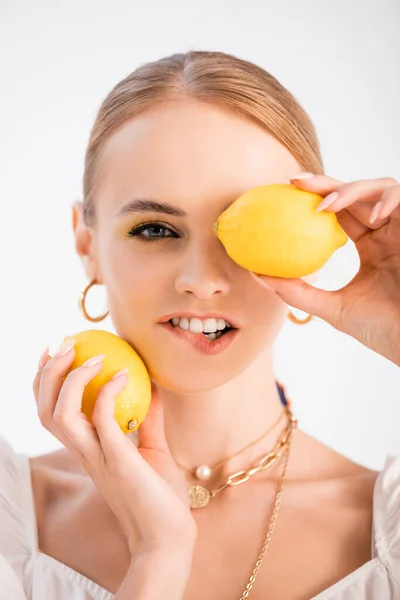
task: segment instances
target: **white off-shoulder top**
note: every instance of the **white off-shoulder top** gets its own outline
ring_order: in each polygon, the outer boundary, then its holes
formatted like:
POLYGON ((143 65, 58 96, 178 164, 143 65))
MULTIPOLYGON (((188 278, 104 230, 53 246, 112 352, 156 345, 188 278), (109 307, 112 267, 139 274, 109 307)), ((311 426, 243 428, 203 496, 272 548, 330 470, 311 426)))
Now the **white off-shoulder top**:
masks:
MULTIPOLYGON (((17 454, 6 440, 0 436, 0 600, 112 600, 114 595, 78 572, 38 550, 37 528, 29 459, 26 454, 17 454)), ((388 455, 383 469, 376 479, 373 501, 372 559, 356 570, 310 600, 400 600, 400 456, 388 455)))

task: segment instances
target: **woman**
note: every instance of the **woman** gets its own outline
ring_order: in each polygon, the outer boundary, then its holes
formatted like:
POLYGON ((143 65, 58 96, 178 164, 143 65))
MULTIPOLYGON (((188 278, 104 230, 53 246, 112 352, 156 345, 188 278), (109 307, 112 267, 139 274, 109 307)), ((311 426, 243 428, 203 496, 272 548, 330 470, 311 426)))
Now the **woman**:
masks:
POLYGON ((0 539, 3 597, 62 600, 129 600, 227 598, 326 599, 400 598, 400 457, 389 457, 381 473, 361 467, 300 430, 273 373, 273 343, 287 316, 287 303, 318 317, 400 366, 400 184, 392 178, 344 183, 325 175, 313 123, 289 92, 260 67, 226 54, 215 52, 191 52, 144 65, 118 84, 104 101, 93 128, 86 155, 83 202, 73 205, 73 224, 77 250, 91 285, 105 285, 109 312, 117 333, 139 352, 151 374, 153 395, 150 412, 137 434, 124 435, 113 417, 113 398, 127 382, 123 371, 103 387, 97 399, 92 426, 80 410, 83 389, 101 368, 102 355, 64 378, 74 358, 73 340, 52 356, 43 353, 33 385, 41 422, 66 448, 34 459, 18 455, 3 441, 1 454, 0 539), (220 213, 243 192, 257 185, 288 182, 326 197, 319 209, 335 212, 343 228, 356 245, 361 264, 358 274, 341 290, 325 293, 305 281, 258 278, 232 261, 211 228, 220 213), (240 485, 225 485, 230 475, 244 470, 240 485), (264 457, 262 468, 246 473, 264 457))

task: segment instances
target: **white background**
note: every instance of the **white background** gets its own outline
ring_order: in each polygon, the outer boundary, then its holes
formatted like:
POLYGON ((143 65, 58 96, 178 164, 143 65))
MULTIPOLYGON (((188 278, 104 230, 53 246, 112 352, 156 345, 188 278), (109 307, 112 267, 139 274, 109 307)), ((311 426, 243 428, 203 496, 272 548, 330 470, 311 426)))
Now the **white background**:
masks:
MULTIPOLYGON (((257 63, 277 77, 300 101, 316 125, 328 174, 346 181, 387 176, 400 177, 400 5, 397 0, 274 1, 254 0, 130 2, 97 0, 73 2, 0 0, 0 97, 1 307, 0 432, 18 451, 36 455, 61 447, 60 443, 40 425, 31 387, 39 355, 48 343, 53 352, 65 335, 94 326, 81 317, 77 307, 78 292, 87 283, 73 245, 70 204, 80 198, 85 146, 99 104, 115 84, 142 63, 189 49, 222 50, 257 63)), ((303 429, 344 454, 372 468, 381 469, 387 452, 400 452, 400 369, 317 319, 302 328, 287 322, 276 344, 276 375, 284 384, 303 429)), ((353 278, 359 261, 351 243, 335 254, 324 270, 319 285, 332 290, 353 278)), ((114 331, 109 319, 99 326, 114 331)), ((99 293, 97 311, 103 310, 102 298, 99 293)))

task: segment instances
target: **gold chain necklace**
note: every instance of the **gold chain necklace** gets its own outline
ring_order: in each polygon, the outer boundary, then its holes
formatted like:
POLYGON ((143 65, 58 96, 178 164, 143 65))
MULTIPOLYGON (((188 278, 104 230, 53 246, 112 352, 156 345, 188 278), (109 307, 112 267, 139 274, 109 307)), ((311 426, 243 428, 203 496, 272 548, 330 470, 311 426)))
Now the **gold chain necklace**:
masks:
POLYGON ((211 499, 226 488, 236 486, 246 482, 254 475, 271 467, 282 454, 289 442, 289 437, 292 431, 297 425, 297 420, 292 414, 289 408, 286 405, 285 410, 289 418, 288 423, 284 431, 280 436, 274 448, 260 459, 256 465, 249 469, 239 471, 229 476, 227 480, 217 488, 211 491, 200 485, 193 485, 188 490, 191 509, 201 508, 207 505, 211 499))
POLYGON ((287 471, 287 468, 291 445, 291 439, 293 432, 297 425, 297 420, 293 419, 292 426, 287 436, 286 453, 284 465, 278 488, 275 499, 274 506, 268 529, 267 535, 262 547, 262 549, 244 592, 240 598, 240 600, 246 600, 248 597, 255 582, 264 557, 269 545, 274 529, 282 497, 283 490, 283 486, 287 471))
POLYGON ((263 433, 260 437, 243 448, 230 455, 224 459, 212 466, 206 465, 201 465, 197 467, 193 468, 188 468, 181 464, 175 459, 175 463, 182 469, 191 473, 195 477, 200 480, 208 480, 216 470, 230 459, 235 457, 243 452, 260 441, 264 438, 274 429, 286 412, 284 407, 281 413, 278 418, 273 425, 269 427, 267 431, 263 433))

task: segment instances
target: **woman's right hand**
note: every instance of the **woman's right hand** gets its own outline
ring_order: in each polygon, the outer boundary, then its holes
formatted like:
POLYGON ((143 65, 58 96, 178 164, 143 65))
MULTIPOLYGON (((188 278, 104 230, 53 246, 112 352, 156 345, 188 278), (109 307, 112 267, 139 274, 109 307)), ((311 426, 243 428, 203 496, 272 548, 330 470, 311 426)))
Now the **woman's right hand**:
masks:
POLYGON ((152 399, 149 412, 138 431, 138 444, 137 448, 125 435, 114 418, 114 398, 127 384, 127 374, 117 375, 102 387, 97 398, 92 417, 93 425, 81 410, 84 387, 101 371, 101 362, 94 366, 83 365, 71 371, 63 381, 75 357, 75 350, 71 348, 64 354, 57 353, 51 358, 46 351, 40 362, 33 386, 40 421, 81 463, 118 519, 127 538, 131 556, 165 548, 193 548, 197 532, 196 525, 190 511, 190 506, 184 475, 173 459, 166 440, 164 429, 163 408, 156 387, 152 384, 152 399))

